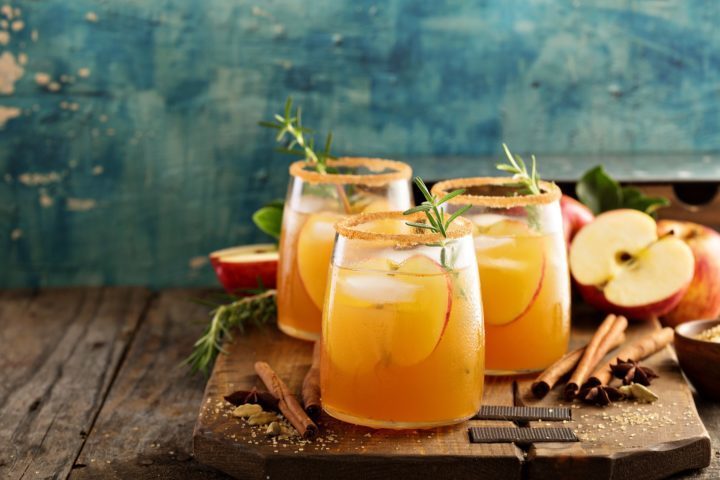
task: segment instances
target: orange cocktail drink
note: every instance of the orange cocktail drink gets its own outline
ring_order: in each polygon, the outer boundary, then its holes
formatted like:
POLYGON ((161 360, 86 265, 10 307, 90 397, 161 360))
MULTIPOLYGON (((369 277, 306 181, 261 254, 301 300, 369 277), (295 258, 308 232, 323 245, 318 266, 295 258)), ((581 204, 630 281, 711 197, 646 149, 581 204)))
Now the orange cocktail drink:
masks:
POLYGON ((506 374, 530 372, 544 369, 567 352, 570 328, 570 293, 569 276, 559 203, 560 189, 552 183, 540 182, 542 192, 536 195, 521 193, 507 178, 473 178, 439 182, 433 189, 433 194, 442 196, 444 192, 457 188, 466 188, 466 194, 450 199, 449 212, 468 204, 473 207, 463 215, 474 223, 475 244, 480 277, 487 339, 486 346, 486 364, 489 374, 506 374))
POLYGON ((329 266, 335 237, 334 224, 345 216, 359 213, 409 208, 412 202, 409 180, 411 173, 410 167, 404 163, 386 160, 362 158, 342 158, 328 163, 330 173, 322 174, 316 171, 312 165, 303 161, 293 163, 290 168, 291 180, 285 204, 280 244, 280 262, 278 266, 278 326, 284 332, 295 337, 308 340, 317 340, 320 335, 322 310, 329 266))
POLYGON ((333 256, 323 318, 323 339, 321 367, 321 391, 325 412, 340 420, 376 428, 424 428, 464 421, 477 412, 482 397, 484 368, 484 337, 477 271, 470 222, 461 219, 451 227, 445 247, 434 246, 438 241, 437 235, 408 227, 404 222, 407 218, 398 213, 378 213, 349 218, 337 224, 338 237, 333 256))

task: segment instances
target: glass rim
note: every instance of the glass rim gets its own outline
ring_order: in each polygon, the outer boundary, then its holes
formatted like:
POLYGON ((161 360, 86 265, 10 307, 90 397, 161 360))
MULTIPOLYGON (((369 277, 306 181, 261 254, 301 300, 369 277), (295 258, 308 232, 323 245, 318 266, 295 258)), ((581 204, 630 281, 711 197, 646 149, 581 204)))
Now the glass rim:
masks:
MULTIPOLYGON (((529 194, 509 196, 466 194, 458 195, 447 202, 453 204, 484 206, 494 208, 503 208, 520 207, 532 205, 546 205, 559 200, 562 194, 561 190, 555 183, 546 181, 539 181, 542 193, 538 194, 529 194)), ((437 182, 431 189, 432 194, 441 198, 454 190, 470 187, 489 185, 501 186, 506 185, 509 189, 512 177, 472 177, 447 180, 437 182)))
POLYGON ((293 177, 300 178, 308 183, 325 184, 353 184, 377 186, 382 185, 398 180, 409 180, 412 175, 412 169, 408 164, 399 161, 364 157, 341 157, 333 160, 328 160, 328 165, 334 167, 367 167, 370 172, 381 172, 385 170, 392 170, 387 172, 362 174, 320 173, 316 171, 306 170, 305 167, 312 166, 310 162, 303 160, 293 162, 289 168, 289 172, 293 177))
POLYGON ((388 241, 404 245, 414 245, 438 243, 445 240, 456 239, 472 235, 474 225, 468 220, 461 217, 456 218, 450 225, 447 232, 447 237, 443 237, 440 233, 431 232, 407 234, 386 233, 372 232, 356 228, 361 225, 380 220, 417 221, 428 218, 421 212, 405 215, 401 211, 379 212, 365 213, 346 217, 335 224, 335 229, 337 233, 345 238, 353 240, 378 241, 388 241))

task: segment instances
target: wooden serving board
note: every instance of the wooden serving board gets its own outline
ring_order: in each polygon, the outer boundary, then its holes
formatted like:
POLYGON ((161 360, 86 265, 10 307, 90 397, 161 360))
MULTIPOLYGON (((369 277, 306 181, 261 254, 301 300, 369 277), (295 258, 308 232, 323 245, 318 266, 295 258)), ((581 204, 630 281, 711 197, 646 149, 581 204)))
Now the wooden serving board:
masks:
MULTIPOLYGON (((661 375, 651 387, 661 399, 650 405, 623 401, 604 408, 573 403, 573 421, 551 425, 571 427, 581 439, 579 443, 543 443, 521 448, 512 444, 470 444, 467 431, 470 426, 515 426, 510 422, 473 420, 455 426, 423 430, 403 431, 373 430, 339 422, 323 414, 319 422, 321 436, 312 442, 270 439, 264 435, 264 427, 251 427, 231 416, 232 406, 222 398, 235 390, 264 389, 252 367, 256 360, 268 361, 294 392, 299 393, 303 378, 310 364, 312 345, 286 336, 272 326, 250 331, 227 346, 228 354, 220 356, 208 382, 193 436, 195 457, 200 461, 241 479, 304 478, 382 479, 397 478, 463 478, 544 479, 549 478, 626 479, 630 480, 663 478, 684 470, 702 468, 709 464, 711 452, 710 439, 697 413, 690 388, 680 372, 673 352, 669 348, 643 362, 661 375)), ((533 377, 514 377, 519 383, 519 399, 513 399, 513 377, 486 377, 484 404, 511 405, 520 401, 530 406, 569 405, 560 399, 560 389, 556 388, 543 401, 537 401, 528 393, 533 377)), ((571 345, 581 345, 587 342, 599 321, 597 315, 576 315, 571 345)), ((656 322, 630 325, 627 339, 632 340, 658 326, 656 322)), ((548 422, 531 422, 530 427, 548 426, 548 422)))

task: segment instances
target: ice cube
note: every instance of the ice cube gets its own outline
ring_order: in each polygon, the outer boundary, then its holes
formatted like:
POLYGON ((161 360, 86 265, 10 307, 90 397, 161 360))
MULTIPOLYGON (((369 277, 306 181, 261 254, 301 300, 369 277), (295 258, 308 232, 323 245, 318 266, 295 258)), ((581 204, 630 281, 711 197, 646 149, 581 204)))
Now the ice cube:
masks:
POLYGON ((471 216, 470 219, 477 226, 485 228, 489 226, 499 222, 507 219, 508 218, 502 215, 496 214, 485 213, 471 216))
POLYGON ((338 286, 343 294, 361 301, 373 304, 405 303, 415 301, 421 287, 417 285, 410 284, 395 276, 374 274, 367 274, 356 272, 340 280, 338 286))
POLYGON ((527 264, 523 261, 506 258, 494 258, 480 255, 478 258, 478 263, 481 268, 489 268, 507 270, 521 270, 527 268, 527 264))
POLYGON ((313 223, 312 228, 312 236, 316 238, 323 238, 334 237, 335 233, 334 222, 324 222, 318 221, 313 223))
POLYGON ((509 237, 502 237, 482 235, 479 235, 474 238, 474 242, 476 250, 483 250, 495 248, 513 243, 516 239, 509 237))

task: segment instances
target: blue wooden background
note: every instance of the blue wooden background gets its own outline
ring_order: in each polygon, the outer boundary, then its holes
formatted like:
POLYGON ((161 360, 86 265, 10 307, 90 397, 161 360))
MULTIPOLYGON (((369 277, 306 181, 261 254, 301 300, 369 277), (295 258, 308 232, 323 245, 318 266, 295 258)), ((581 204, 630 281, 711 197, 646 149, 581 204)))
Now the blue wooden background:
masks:
POLYGON ((544 176, 570 178, 605 157, 615 173, 628 177, 647 175, 671 178, 720 177, 717 153, 720 148, 720 2, 696 0, 436 0, 432 1, 284 0, 249 2, 241 0, 36 0, 8 2, 0 14, 0 286, 91 284, 201 285, 214 283, 204 255, 215 248, 264 239, 249 222, 249 214, 263 202, 285 194, 287 159, 273 153, 272 137, 255 124, 279 109, 288 93, 304 106, 306 121, 321 130, 334 129, 337 153, 407 159, 425 177, 489 173, 502 140, 518 151, 539 153, 544 176))

